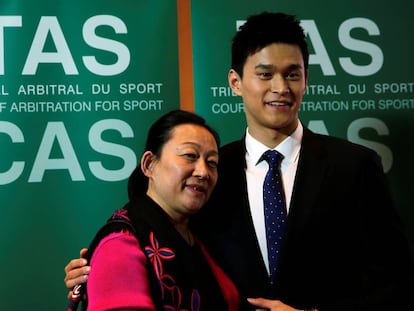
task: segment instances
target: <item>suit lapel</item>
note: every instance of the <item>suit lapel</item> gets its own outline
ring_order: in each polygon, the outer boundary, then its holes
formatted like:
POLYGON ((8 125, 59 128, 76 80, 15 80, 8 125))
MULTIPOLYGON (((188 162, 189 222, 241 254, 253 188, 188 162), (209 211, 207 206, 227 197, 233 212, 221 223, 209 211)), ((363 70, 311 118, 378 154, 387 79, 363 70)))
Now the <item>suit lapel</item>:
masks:
POLYGON ((231 217, 233 224, 229 225, 233 227, 232 232, 238 234, 237 238, 243 244, 240 248, 240 253, 245 259, 246 267, 261 267, 260 269, 246 270, 243 273, 250 275, 250 279, 258 279, 256 283, 266 285, 269 279, 257 239, 252 219, 248 197, 246 178, 246 162, 245 158, 246 150, 244 136, 243 139, 235 142, 227 146, 227 147, 220 156, 222 161, 227 166, 220 171, 222 177, 221 181, 227 186, 221 186, 220 189, 234 189, 234 191, 230 190, 231 195, 235 196, 233 200, 234 207, 231 217))
POLYGON ((308 218, 319 192, 320 192, 322 182, 326 174, 328 162, 326 156, 323 141, 320 136, 312 132, 308 129, 304 128, 303 136, 297 171, 294 184, 291 202, 288 219, 288 230, 295 232, 295 231, 303 229, 303 224, 308 218))

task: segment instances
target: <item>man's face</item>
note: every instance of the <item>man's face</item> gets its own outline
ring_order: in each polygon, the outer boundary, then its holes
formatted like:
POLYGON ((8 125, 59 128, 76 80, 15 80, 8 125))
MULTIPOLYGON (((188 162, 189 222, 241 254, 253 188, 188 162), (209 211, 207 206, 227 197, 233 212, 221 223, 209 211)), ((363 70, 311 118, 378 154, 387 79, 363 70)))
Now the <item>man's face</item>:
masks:
POLYGON ((254 136, 261 135, 268 130, 275 131, 286 136, 291 134, 295 129, 298 123, 298 113, 307 83, 307 73, 304 66, 303 57, 300 48, 296 45, 281 43, 274 43, 251 55, 247 59, 243 69, 243 79, 234 70, 230 70, 229 75, 229 83, 234 92, 238 95, 242 96, 245 107, 246 118, 250 133, 254 136))

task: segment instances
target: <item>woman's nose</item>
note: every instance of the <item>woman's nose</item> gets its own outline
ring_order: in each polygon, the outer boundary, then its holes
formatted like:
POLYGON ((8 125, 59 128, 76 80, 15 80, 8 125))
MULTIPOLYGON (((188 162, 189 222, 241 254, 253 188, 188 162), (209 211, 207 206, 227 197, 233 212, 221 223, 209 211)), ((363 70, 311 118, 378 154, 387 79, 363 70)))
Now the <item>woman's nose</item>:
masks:
POLYGON ((193 175, 198 178, 201 179, 208 179, 209 177, 209 172, 207 164, 205 161, 200 158, 197 162, 197 164, 193 175))

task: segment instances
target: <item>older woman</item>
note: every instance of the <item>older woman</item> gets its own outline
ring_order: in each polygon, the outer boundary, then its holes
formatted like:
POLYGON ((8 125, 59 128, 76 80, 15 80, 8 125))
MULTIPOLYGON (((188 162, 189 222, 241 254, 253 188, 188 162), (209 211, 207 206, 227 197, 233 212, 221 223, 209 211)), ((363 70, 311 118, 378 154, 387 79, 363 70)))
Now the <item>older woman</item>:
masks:
POLYGON ((210 257, 203 245, 191 231, 188 225, 190 216, 198 212, 208 200, 217 181, 217 173, 219 138, 217 133, 205 123, 204 119, 190 112, 177 110, 166 114, 154 123, 148 133, 145 151, 142 155, 140 165, 131 176, 129 185, 130 201, 121 209, 116 210, 111 218, 123 220, 132 224, 132 228, 114 226, 101 235, 90 261, 91 268, 87 284, 87 310, 238 310, 239 295, 232 282, 210 257))

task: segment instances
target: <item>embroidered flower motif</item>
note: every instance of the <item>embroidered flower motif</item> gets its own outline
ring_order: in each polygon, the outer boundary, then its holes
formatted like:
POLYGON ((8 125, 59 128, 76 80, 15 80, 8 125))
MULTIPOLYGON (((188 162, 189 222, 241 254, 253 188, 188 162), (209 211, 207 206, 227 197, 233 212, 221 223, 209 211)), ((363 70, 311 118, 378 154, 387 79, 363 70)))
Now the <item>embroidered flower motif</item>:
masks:
POLYGON ((200 307, 200 295, 199 293, 195 288, 192 293, 191 302, 191 310, 194 311, 199 311, 200 307))
POLYGON ((171 310, 180 311, 186 311, 186 310, 179 308, 181 307, 182 299, 182 295, 180 290, 179 287, 175 286, 174 286, 171 291, 171 298, 172 306, 168 306, 173 309, 171 310))
POLYGON ((176 284, 175 279, 171 275, 163 273, 163 260, 170 260, 175 257, 175 253, 168 247, 160 247, 159 243, 153 232, 150 232, 149 238, 150 246, 145 246, 145 251, 153 266, 156 275, 160 284, 162 297, 164 301, 163 310, 166 311, 199 311, 200 307, 200 297, 199 293, 196 289, 192 289, 190 310, 181 308, 182 300, 182 294, 180 288, 176 284))
POLYGON ((151 262, 153 264, 154 270, 158 278, 161 279, 161 278, 163 274, 163 267, 162 260, 169 260, 175 257, 175 255, 173 251, 169 248, 165 247, 160 247, 157 239, 153 233, 154 232, 150 232, 150 235, 149 240, 151 244, 151 246, 147 246, 145 247, 145 251, 151 262))
POLYGON ((126 209, 120 208, 116 210, 113 214, 111 218, 114 219, 124 219, 130 221, 129 217, 127 216, 128 212, 126 209))
POLYGON ((179 287, 175 286, 174 287, 171 291, 172 305, 164 305, 164 311, 168 310, 169 311, 199 311, 200 309, 200 297, 199 292, 195 289, 192 290, 191 298, 191 302, 190 309, 181 308, 182 299, 182 295, 180 290, 179 287))

